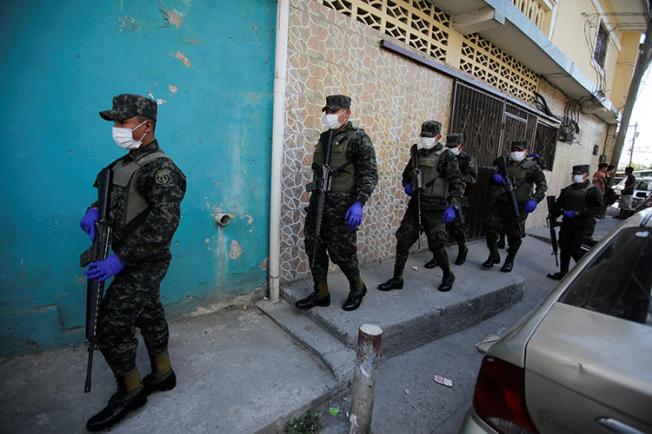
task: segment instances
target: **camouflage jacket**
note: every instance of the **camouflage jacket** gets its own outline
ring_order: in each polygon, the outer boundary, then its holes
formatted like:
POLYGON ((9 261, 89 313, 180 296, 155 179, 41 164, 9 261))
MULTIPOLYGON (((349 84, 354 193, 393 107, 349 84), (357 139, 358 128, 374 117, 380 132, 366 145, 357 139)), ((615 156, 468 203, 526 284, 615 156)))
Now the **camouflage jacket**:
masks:
MULTIPOLYGON (((128 188, 113 185, 110 198, 109 222, 112 228, 112 249, 126 265, 145 260, 157 260, 171 257, 169 247, 180 220, 180 205, 186 191, 186 179, 181 170, 169 158, 158 158, 139 168, 135 174, 136 189, 148 203, 149 208, 134 219, 129 224, 124 225, 124 212, 128 188)), ((161 150, 155 140, 154 142, 133 151, 113 162, 110 167, 120 161, 130 161, 161 150)))
MULTIPOLYGON (((465 189, 465 185, 462 174, 460 170, 457 157, 450 151, 444 150, 438 162, 438 171, 441 177, 445 177, 448 182, 448 200, 429 198, 422 198, 421 204, 422 208, 438 209, 445 209, 449 204, 456 207, 461 207, 463 204, 463 198, 465 189)), ((402 183, 404 187, 414 179, 413 172, 413 163, 411 157, 402 174, 402 183)), ((418 153, 420 158, 426 156, 438 149, 443 144, 438 144, 431 150, 419 149, 418 153)), ((413 195, 411 200, 415 199, 416 195, 413 195)), ((425 184, 429 180, 424 180, 425 184)))
POLYGON ((463 151, 457 156, 457 158, 459 167, 462 174, 462 179, 465 184, 465 194, 464 192, 465 199, 469 194, 470 190, 477 180, 478 173, 478 169, 476 160, 469 154, 463 151))
MULTIPOLYGON (((353 127, 350 121, 343 128, 335 133, 333 137, 334 142, 337 140, 341 141, 349 139, 346 151, 346 159, 352 163, 355 169, 354 184, 350 194, 334 193, 332 192, 327 195, 332 198, 326 203, 335 203, 350 202, 349 205, 357 200, 364 206, 378 183, 378 175, 376 159, 374 147, 369 137, 362 129, 353 127), (348 197, 339 199, 333 196, 344 196, 348 197)), ((328 137, 328 132, 322 132, 319 139, 322 146, 324 146, 328 137)))
MULTIPOLYGON (((515 166, 520 166, 521 170, 525 171, 525 177, 523 181, 515 185, 516 194, 518 198, 519 203, 523 203, 529 199, 533 199, 538 203, 542 201, 548 188, 545 175, 539 164, 536 160, 529 158, 525 159, 519 163, 510 162, 508 158, 508 165, 515 166), (532 194, 533 185, 535 190, 532 194)), ((510 200, 509 196, 505 191, 504 186, 494 186, 494 194, 497 195, 497 201, 506 202, 510 200)), ((501 156, 494 161, 494 166, 498 167, 501 156)))

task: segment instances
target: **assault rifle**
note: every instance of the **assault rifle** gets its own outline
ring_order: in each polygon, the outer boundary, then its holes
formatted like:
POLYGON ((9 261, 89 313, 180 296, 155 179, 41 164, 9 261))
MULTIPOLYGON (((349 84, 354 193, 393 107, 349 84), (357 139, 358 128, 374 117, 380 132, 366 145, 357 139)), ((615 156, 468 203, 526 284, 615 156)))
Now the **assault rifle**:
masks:
POLYGON ((520 210, 515 190, 516 188, 513 178, 509 174, 507 169, 508 165, 507 161, 507 157, 503 155, 503 156, 498 159, 498 164, 497 166, 499 174, 505 179, 504 188, 505 191, 508 195, 513 209, 513 213, 515 218, 518 223, 519 233, 520 236, 523 237, 523 229, 520 223, 520 210))
POLYGON ((549 228, 551 240, 552 249, 552 253, 555 257, 556 266, 559 266, 558 259, 558 242, 557 233, 555 228, 561 225, 554 216, 555 206, 555 195, 548 195, 546 199, 548 207, 548 214, 546 218, 547 224, 549 228))
MULTIPOLYGON (((89 263, 106 259, 109 253, 111 234, 111 228, 108 223, 108 218, 112 172, 111 168, 104 168, 97 179, 99 217, 95 225, 95 236, 91 247, 80 256, 80 265, 85 268, 89 263)), ((91 381, 93 358, 93 351, 97 349, 98 344, 96 332, 97 332, 98 309, 104 293, 104 282, 88 278, 87 283, 86 324, 85 334, 87 342, 88 356, 84 392, 87 393, 91 391, 91 381)))
POLYGON ((317 196, 317 202, 315 228, 315 243, 312 254, 311 265, 314 266, 316 260, 316 256, 321 240, 320 235, 323 218, 324 207, 325 205, 326 193, 330 191, 333 171, 330 166, 332 149, 332 145, 334 130, 330 129, 328 132, 328 136, 326 144, 323 150, 323 164, 316 167, 316 177, 314 183, 309 184, 308 191, 313 191, 317 196))
POLYGON ((413 177, 412 182, 413 190, 416 194, 417 207, 418 223, 418 232, 419 236, 417 240, 419 251, 421 247, 420 241, 423 230, 421 208, 421 194, 423 187, 423 182, 422 173, 419 167, 419 161, 418 148, 415 143, 410 150, 413 168, 413 177))

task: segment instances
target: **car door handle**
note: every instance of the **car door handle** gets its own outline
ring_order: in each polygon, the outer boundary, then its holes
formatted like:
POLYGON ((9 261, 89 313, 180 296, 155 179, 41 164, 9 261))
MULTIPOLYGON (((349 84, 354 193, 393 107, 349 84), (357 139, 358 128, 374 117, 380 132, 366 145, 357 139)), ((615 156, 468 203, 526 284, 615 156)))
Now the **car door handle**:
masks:
POLYGON ((622 434, 645 434, 645 433, 618 420, 611 418, 605 417, 596 419, 596 422, 600 425, 615 433, 622 434))

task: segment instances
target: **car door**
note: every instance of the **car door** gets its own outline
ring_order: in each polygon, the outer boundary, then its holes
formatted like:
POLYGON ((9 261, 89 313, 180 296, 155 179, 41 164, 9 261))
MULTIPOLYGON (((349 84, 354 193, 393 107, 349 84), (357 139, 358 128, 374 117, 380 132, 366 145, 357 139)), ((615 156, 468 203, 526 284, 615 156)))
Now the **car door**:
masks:
POLYGON ((540 324, 526 346, 525 365, 525 394, 528 411, 541 433, 652 433, 652 317, 650 307, 650 299, 652 284, 652 230, 648 225, 650 213, 642 226, 625 226, 590 259, 581 264, 585 268, 568 286, 540 324))

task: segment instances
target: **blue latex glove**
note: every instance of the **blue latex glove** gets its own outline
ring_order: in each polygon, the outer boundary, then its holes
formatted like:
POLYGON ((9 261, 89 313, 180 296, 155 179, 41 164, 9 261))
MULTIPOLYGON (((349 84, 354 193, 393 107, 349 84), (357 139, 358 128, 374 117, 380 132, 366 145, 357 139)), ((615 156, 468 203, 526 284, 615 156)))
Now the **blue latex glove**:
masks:
POLYGON ((537 206, 537 202, 535 200, 531 199, 527 201, 525 205, 524 210, 527 213, 531 213, 535 210, 537 206))
POLYGON ((350 206, 345 215, 345 219, 347 223, 348 228, 351 230, 356 229, 360 225, 362 221, 363 206, 358 200, 350 206))
POLYGON ((405 195, 412 196, 413 192, 413 185, 410 181, 410 183, 406 184, 404 188, 405 195))
POLYGON ((95 224, 99 217, 99 210, 94 207, 93 208, 89 208, 83 217, 80 222, 80 227, 85 233, 89 234, 92 241, 94 240, 95 232, 95 224))
POLYGON ((568 210, 563 213, 564 218, 571 219, 576 217, 577 216, 577 212, 573 210, 568 210))
POLYGON ((85 273, 88 278, 102 282, 121 272, 125 267, 121 260, 115 255, 111 255, 104 260, 90 263, 88 267, 88 271, 85 273))
POLYGON ((494 173, 492 176, 492 183, 496 185, 503 185, 505 182, 505 180, 503 176, 498 173, 494 173))
POLYGON ((448 206, 445 210, 443 214, 443 221, 445 224, 449 224, 453 223, 456 217, 456 213, 455 208, 451 207, 453 206, 448 206))

